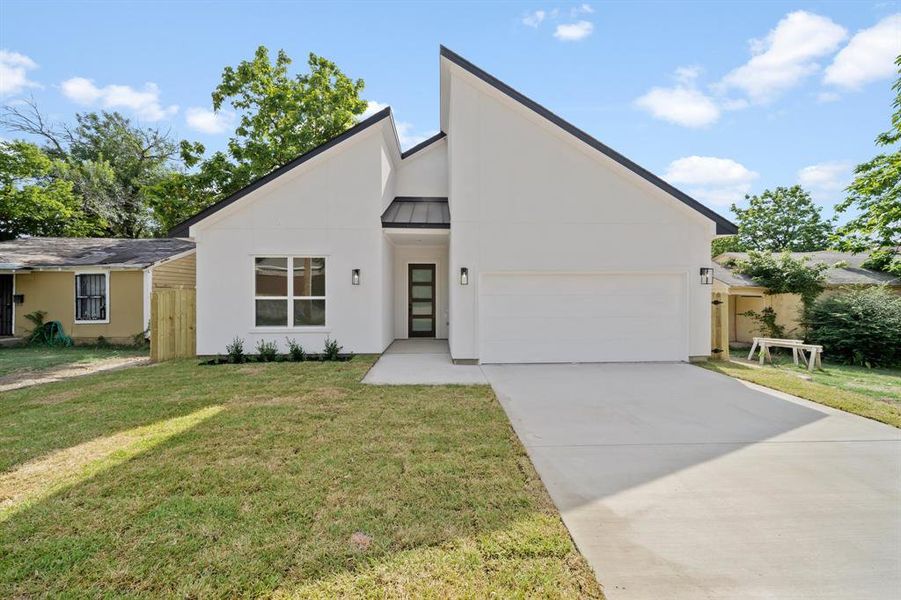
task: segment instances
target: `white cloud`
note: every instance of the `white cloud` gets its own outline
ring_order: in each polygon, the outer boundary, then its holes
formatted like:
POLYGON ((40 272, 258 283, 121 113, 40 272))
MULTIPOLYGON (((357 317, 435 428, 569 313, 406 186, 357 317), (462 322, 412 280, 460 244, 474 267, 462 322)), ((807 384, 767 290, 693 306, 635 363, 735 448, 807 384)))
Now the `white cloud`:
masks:
POLYGON ((522 16, 521 22, 525 25, 533 28, 537 28, 544 20, 547 14, 544 10, 537 10, 522 16))
POLYGON ((99 103, 103 108, 118 109, 128 109, 132 111, 141 119, 149 121, 158 121, 173 116, 178 110, 178 106, 174 105, 163 107, 160 102, 160 89, 155 83, 146 83, 143 90, 136 90, 130 86, 113 84, 98 88, 91 80, 79 76, 62 82, 61 87, 64 95, 71 100, 82 105, 91 105, 99 103))
POLYGON ((189 107, 186 112, 186 121, 189 127, 203 133, 212 134, 219 134, 231 129, 234 123, 234 113, 227 111, 215 111, 200 107, 189 107))
POLYGON ((363 120, 388 107, 390 105, 374 101, 367 101, 367 107, 363 113, 357 117, 359 120, 363 120))
POLYGON ((801 80, 817 71, 821 67, 814 61, 835 51, 847 35, 847 30, 828 18, 804 11, 798 11, 787 14, 763 39, 751 41, 752 58, 745 64, 728 73, 717 87, 722 91, 737 89, 747 94, 751 101, 758 103, 770 102, 786 90, 799 84, 801 80))
POLYGON ((822 203, 837 200, 841 193, 849 184, 852 177, 851 173, 852 167, 851 163, 840 161, 832 161, 806 166, 799 170, 797 174, 798 182, 809 191, 816 200, 822 203))
POLYGON ((570 13, 573 17, 581 14, 592 14, 595 12, 592 6, 586 3, 584 3, 579 6, 577 6, 571 9, 570 13))
POLYGON ((579 41, 591 35, 594 27, 592 23, 588 21, 583 20, 570 24, 561 24, 556 26, 554 37, 562 41, 579 41))
POLYGON ((673 87, 655 87, 642 96, 635 100, 635 105, 648 112, 656 118, 687 127, 701 127, 709 125, 717 121, 720 117, 721 111, 713 99, 697 89, 694 82, 700 74, 701 70, 698 66, 678 67, 675 73, 677 85, 673 87))
POLYGON ((686 191, 701 201, 717 205, 727 205, 742 200, 745 194, 750 192, 752 182, 759 175, 732 159, 704 156, 691 156, 678 159, 671 162, 663 178, 674 184, 686 186, 686 191))
POLYGON ((901 13, 886 17, 870 28, 858 31, 846 46, 835 57, 831 65, 826 68, 823 79, 824 83, 848 89, 857 89, 872 81, 891 78, 897 71, 893 61, 901 52, 901 13))
POLYGON ((840 99, 841 97, 840 95, 834 92, 820 92, 817 96, 817 101, 821 103, 827 103, 834 102, 840 99))
POLYGON ((396 122, 395 124, 399 141, 401 148, 405 150, 429 138, 437 132, 430 132, 424 133, 414 132, 414 128, 412 124, 407 122, 396 122))
POLYGON ((5 96, 17 94, 29 87, 40 87, 39 84, 28 79, 27 72, 35 69, 39 66, 30 58, 23 54, 2 49, 0 52, 0 96, 5 96))

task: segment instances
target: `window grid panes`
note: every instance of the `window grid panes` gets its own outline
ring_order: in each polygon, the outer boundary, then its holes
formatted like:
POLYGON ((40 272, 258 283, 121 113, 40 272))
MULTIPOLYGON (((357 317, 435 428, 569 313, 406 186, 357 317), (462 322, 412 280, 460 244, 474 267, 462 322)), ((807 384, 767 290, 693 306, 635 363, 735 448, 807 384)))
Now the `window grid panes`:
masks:
POLYGON ((106 301, 106 274, 76 274, 76 321, 105 321, 107 312, 106 301))
POLYGON ((325 325, 325 257, 256 257, 255 262, 255 315, 256 327, 313 327, 325 325))

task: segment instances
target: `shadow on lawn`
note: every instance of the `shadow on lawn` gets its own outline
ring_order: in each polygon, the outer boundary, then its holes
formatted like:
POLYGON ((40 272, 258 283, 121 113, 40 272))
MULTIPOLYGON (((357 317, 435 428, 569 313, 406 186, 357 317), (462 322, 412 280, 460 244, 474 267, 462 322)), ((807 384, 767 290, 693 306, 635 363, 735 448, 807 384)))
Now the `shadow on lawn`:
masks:
MULTIPOLYGON (((424 388, 387 389, 356 384, 367 365, 348 366, 337 380, 285 377, 274 382, 261 376, 274 367, 251 365, 261 377, 252 398, 224 402, 211 385, 209 397, 196 403, 221 401, 225 408, 141 454, 26 508, 0 526, 0 595, 135 593, 150 595, 208 596, 263 595, 285 588, 332 595, 362 584, 382 587, 392 579, 426 592, 441 584, 451 593, 469 578, 484 582, 487 568, 497 570, 492 585, 520 590, 525 580, 530 589, 554 593, 580 582, 587 587, 570 591, 575 596, 598 589, 577 553, 488 388, 428 388, 428 402, 422 402, 424 388), (351 536, 359 530, 372 539, 365 550, 351 543, 351 536)), ((175 403, 170 411, 198 410, 175 403)), ((485 588, 476 586, 472 594, 481 595, 485 588)))

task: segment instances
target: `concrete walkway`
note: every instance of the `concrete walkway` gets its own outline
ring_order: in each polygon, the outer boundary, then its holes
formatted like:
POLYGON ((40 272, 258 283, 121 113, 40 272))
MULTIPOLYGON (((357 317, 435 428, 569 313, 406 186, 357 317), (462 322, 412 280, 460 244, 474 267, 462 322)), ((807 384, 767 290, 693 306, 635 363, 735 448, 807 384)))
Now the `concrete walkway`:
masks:
POLYGON ((901 585, 901 430, 685 364, 482 366, 578 546, 595 569, 609 599, 880 599, 897 598, 901 585))
POLYGON ((480 367, 476 365, 453 365, 446 340, 426 339, 408 339, 394 341, 362 380, 363 384, 388 385, 441 385, 450 384, 473 385, 484 385, 488 383, 480 367))

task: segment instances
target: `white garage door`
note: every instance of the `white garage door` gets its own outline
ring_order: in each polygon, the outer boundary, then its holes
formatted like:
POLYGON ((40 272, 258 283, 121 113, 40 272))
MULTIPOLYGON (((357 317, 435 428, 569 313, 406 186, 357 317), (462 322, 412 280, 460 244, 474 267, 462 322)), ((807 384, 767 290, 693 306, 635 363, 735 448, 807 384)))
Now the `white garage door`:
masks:
POLYGON ((484 275, 480 282, 479 313, 480 361, 485 363, 663 361, 688 360, 687 313, 683 274, 574 274, 484 275))

